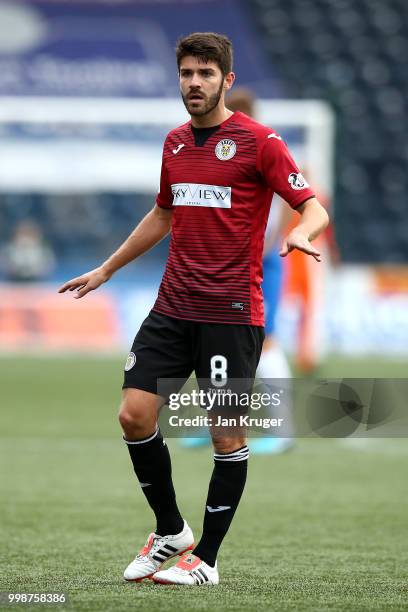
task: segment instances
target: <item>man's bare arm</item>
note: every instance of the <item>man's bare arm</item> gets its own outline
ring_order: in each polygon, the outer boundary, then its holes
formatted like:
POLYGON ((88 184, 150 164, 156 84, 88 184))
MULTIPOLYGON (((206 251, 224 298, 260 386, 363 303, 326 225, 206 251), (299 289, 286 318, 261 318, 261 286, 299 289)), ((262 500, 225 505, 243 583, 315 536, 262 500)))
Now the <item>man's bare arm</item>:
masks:
POLYGON ((310 198, 296 210, 301 214, 301 218, 298 224, 283 241, 282 248, 279 254, 283 257, 287 256, 292 250, 297 249, 314 257, 317 261, 321 261, 321 257, 319 252, 311 243, 327 226, 329 222, 329 217, 324 207, 320 204, 316 198, 310 198))
POLYGON ((163 209, 155 205, 153 209, 146 215, 120 247, 99 267, 83 275, 70 280, 59 289, 59 294, 68 290, 72 291, 77 290, 75 298, 80 298, 110 279, 113 274, 119 269, 135 259, 149 250, 158 243, 170 232, 171 224, 172 210, 163 209))

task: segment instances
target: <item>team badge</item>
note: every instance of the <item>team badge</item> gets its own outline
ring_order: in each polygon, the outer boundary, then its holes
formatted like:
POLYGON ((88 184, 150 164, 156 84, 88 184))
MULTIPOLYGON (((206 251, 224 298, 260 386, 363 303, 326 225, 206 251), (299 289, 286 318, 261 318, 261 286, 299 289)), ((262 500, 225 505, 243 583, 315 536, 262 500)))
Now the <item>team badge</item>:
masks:
POLYGON ((309 185, 301 173, 291 173, 288 178, 288 182, 294 190, 301 190, 309 187, 309 185))
POLYGON ((127 358, 125 366, 125 371, 127 371, 131 370, 134 366, 136 362, 136 357, 135 353, 131 352, 130 352, 127 358))
POLYGON ((236 151, 236 144, 233 140, 227 139, 223 139, 217 143, 215 149, 215 153, 218 159, 223 160, 221 161, 230 160, 235 155, 236 151))

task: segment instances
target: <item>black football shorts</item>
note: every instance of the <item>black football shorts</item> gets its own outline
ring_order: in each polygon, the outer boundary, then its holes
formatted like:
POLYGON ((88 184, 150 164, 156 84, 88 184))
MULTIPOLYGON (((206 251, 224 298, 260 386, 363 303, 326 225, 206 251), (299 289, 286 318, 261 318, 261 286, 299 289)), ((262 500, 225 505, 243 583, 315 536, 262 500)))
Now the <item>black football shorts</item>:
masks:
POLYGON ((265 336, 263 327, 243 324, 227 324, 198 322, 179 319, 167 316, 152 310, 144 321, 135 338, 126 363, 123 388, 136 388, 167 397, 172 393, 177 393, 194 370, 198 380, 222 380, 226 376, 229 380, 254 380, 265 336), (167 382, 164 394, 162 382, 164 378, 167 382))

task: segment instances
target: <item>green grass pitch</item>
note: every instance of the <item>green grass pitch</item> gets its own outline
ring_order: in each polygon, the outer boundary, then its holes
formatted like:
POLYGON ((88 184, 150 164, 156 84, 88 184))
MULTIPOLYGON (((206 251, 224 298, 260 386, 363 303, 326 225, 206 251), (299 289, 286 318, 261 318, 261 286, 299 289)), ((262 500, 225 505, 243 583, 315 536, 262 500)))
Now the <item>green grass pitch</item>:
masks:
MULTIPOLYGON (((119 359, 2 357, 0 363, 1 509, 0 513, 1 559, 0 591, 25 592, 67 592, 70 605, 56 607, 60 610, 118 611, 217 610, 228 612, 253 611, 361 611, 408 610, 408 443, 405 439, 372 441, 356 444, 333 440, 299 440, 293 452, 276 457, 250 457, 248 487, 219 557, 221 586, 191 589, 157 586, 148 581, 139 585, 122 583, 122 571, 155 525, 133 474, 116 419, 123 365, 119 359)), ((181 509, 196 534, 200 534, 203 509, 212 462, 210 450, 180 451, 176 441, 170 441, 175 484, 181 509)), ((330 375, 406 376, 407 364, 330 360, 321 374, 330 375)))

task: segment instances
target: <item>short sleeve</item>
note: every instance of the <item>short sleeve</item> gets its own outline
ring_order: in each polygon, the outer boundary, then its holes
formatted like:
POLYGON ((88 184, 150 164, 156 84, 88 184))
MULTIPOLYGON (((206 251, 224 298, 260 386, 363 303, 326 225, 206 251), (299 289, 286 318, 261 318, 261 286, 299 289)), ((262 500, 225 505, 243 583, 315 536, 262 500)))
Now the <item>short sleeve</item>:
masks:
POLYGON ((169 183, 164 152, 164 147, 163 152, 161 169, 160 184, 160 189, 157 196, 156 203, 159 207, 168 209, 172 209, 173 196, 170 183, 169 183))
POLYGON ((261 144, 258 163, 260 171, 269 187, 286 201, 293 208, 298 207, 309 198, 314 197, 314 193, 300 171, 290 154, 286 145, 278 134, 273 133, 266 136, 261 144))

